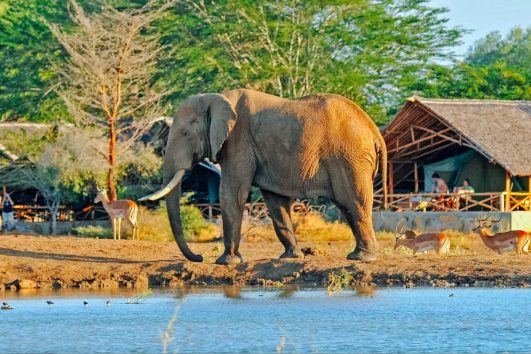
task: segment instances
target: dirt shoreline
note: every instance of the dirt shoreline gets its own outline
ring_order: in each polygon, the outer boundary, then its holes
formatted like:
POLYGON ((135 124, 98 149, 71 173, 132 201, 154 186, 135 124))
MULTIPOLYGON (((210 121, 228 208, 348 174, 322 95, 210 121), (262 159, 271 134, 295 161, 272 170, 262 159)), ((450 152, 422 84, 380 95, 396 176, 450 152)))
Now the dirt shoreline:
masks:
POLYGON ((316 286, 325 286, 329 274, 345 269, 352 274, 355 284, 401 287, 431 286, 436 287, 468 286, 473 287, 531 287, 531 256, 510 254, 499 255, 479 246, 477 251, 461 254, 457 251, 447 256, 439 256, 431 254, 413 256, 402 252, 393 252, 391 245, 381 242, 382 253, 377 261, 370 264, 350 261, 345 258, 352 246, 349 242, 300 243, 302 247, 309 247, 315 253, 303 259, 280 260, 276 258, 283 252, 279 242, 261 241, 248 241, 243 243, 241 252, 246 262, 236 266, 217 266, 213 263, 222 248, 219 243, 190 244, 192 248, 206 257, 204 263, 194 263, 186 261, 175 244, 144 241, 121 241, 65 237, 9 236, 0 236, 0 291, 39 288, 99 288, 165 286, 174 287, 197 285, 281 286, 285 284, 296 284, 316 286))

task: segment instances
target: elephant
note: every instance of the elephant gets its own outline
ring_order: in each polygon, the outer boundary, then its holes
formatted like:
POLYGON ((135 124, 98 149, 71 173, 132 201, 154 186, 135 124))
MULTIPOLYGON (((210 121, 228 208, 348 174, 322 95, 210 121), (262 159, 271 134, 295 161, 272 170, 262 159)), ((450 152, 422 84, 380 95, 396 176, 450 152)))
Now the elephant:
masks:
POLYGON ((371 261, 376 259, 378 245, 372 225, 373 182, 380 164, 385 206, 387 202, 386 184, 387 150, 383 138, 374 122, 359 106, 342 96, 333 94, 314 94, 291 100, 248 89, 237 89, 219 93, 200 94, 192 96, 179 106, 168 136, 163 165, 163 188, 139 200, 155 200, 166 196, 167 212, 175 239, 184 256, 190 261, 201 262, 204 257, 191 251, 184 239, 179 207, 181 180, 185 171, 206 158, 221 165, 220 202, 222 208, 224 253, 216 260, 216 264, 237 264, 243 262, 239 249, 240 244, 242 216, 251 186, 259 187, 269 211, 276 234, 285 249, 280 258, 295 258, 304 257, 294 235, 291 217, 291 203, 294 198, 328 197, 339 209, 351 228, 356 241, 356 247, 346 258, 353 260, 371 261))

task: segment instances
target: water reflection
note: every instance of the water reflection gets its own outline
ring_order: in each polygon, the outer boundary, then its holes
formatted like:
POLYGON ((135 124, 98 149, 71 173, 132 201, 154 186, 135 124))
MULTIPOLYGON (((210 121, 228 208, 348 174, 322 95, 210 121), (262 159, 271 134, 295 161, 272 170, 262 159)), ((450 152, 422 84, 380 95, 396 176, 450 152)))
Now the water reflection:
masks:
MULTIPOLYGON (((126 303, 131 294, 138 294, 139 289, 63 290, 41 290, 19 293, 19 298, 3 300, 15 309, 0 312, 1 351, 10 353, 49 352, 73 353, 160 352, 161 334, 168 327, 173 339, 167 352, 193 353, 202 352, 274 352, 278 346, 285 352, 478 352, 528 352, 531 329, 529 299, 529 289, 436 289, 426 288, 404 289, 378 289, 368 286, 359 286, 328 296, 323 288, 310 289, 297 285, 290 285, 282 288, 242 288, 235 286, 211 288, 192 287, 157 289, 152 296, 140 305, 132 306, 126 303), (178 311, 175 322, 171 322, 177 307, 178 311), (47 305, 45 300, 53 300, 54 305, 47 305), (112 305, 106 306, 107 299, 112 300, 112 305), (85 299, 89 306, 82 305, 85 299)), ((16 292, 5 292, 1 296, 15 297, 16 292)))
POLYGON ((241 293, 242 288, 237 286, 225 286, 227 287, 223 287, 223 291, 224 295, 226 298, 239 300, 243 299, 241 293))
POLYGON ((366 285, 358 285, 354 287, 357 296, 364 297, 374 297, 377 289, 376 286, 366 285))
POLYGON ((288 284, 281 288, 278 297, 283 299, 287 299, 292 298, 295 293, 301 290, 302 287, 299 285, 292 284, 288 284))
POLYGON ((139 293, 139 289, 133 288, 95 288, 93 289, 89 288, 85 289, 75 288, 62 288, 58 289, 54 288, 40 288, 38 289, 20 289, 16 291, 8 291, 0 292, 0 298, 8 299, 27 298, 63 297, 67 298, 72 297, 76 297, 80 298, 85 296, 88 297, 129 297, 139 293))

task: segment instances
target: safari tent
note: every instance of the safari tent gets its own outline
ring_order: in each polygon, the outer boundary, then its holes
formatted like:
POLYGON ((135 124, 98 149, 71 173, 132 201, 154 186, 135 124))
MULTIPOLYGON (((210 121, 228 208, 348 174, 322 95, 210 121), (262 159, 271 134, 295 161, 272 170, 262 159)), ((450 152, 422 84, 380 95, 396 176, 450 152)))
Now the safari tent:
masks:
POLYGON ((405 104, 390 123, 381 130, 388 149, 388 190, 390 194, 430 192, 431 188, 431 175, 436 172, 447 181, 450 191, 455 186, 462 185, 464 179, 468 178, 472 183, 477 193, 499 192, 504 194, 507 203, 512 196, 530 193, 531 167, 531 101, 474 100, 456 99, 430 99, 413 96, 405 104))

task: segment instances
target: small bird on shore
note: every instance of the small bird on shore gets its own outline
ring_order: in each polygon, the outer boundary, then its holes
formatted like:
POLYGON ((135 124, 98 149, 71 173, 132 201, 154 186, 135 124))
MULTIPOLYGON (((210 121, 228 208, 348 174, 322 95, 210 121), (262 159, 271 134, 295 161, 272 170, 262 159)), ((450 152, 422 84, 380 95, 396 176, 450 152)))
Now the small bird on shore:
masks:
POLYGON ((53 305, 55 303, 52 301, 48 300, 45 302, 49 305, 53 305))
POLYGON ((455 297, 455 295, 453 293, 448 296, 450 297, 455 297))
POLYGON ((14 309, 13 307, 6 302, 3 302, 1 308, 1 310, 10 310, 14 309))
POLYGON ((107 306, 110 306, 111 305, 111 301, 109 300, 107 300, 106 303, 107 306))
POLYGON ((88 304, 88 302, 87 301, 83 301, 84 306, 87 306, 88 304))

